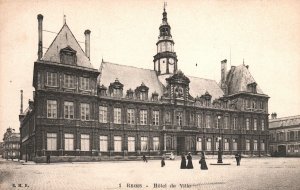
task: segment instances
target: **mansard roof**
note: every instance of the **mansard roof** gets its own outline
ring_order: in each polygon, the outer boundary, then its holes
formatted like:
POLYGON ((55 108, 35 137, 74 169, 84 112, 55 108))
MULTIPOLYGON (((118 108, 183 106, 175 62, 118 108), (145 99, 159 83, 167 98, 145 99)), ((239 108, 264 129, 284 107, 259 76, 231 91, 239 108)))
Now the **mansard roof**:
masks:
POLYGON ((270 119, 269 122, 269 126, 270 130, 272 128, 289 127, 298 126, 299 128, 300 124, 300 115, 295 115, 297 116, 282 117, 284 118, 270 119))
MULTIPOLYGON (((213 100, 219 98, 223 96, 224 94, 222 90, 219 86, 216 81, 208 79, 199 78, 197 77, 187 76, 190 82, 189 85, 189 91, 191 96, 195 97, 203 95, 207 92, 211 95, 213 100)), ((166 78, 168 78, 173 75, 171 74, 166 74, 158 76, 158 77, 161 83, 166 87, 166 86, 167 85, 166 78)))
MULTIPOLYGON (((98 84, 108 86, 110 85, 110 83, 114 82, 116 78, 124 85, 123 90, 126 91, 130 89, 136 89, 136 88, 141 86, 142 83, 149 88, 149 92, 147 93, 151 94, 155 92, 156 91, 161 97, 163 94, 163 87, 161 83, 160 83, 154 70, 145 69, 122 65, 106 62, 102 62, 99 70, 100 74, 98 80, 98 84)), ((126 93, 123 93, 124 98, 126 95, 126 93)))
MULTIPOLYGON (((255 83, 257 84, 251 74, 248 67, 249 66, 242 65, 236 66, 232 66, 227 75, 226 82, 227 80, 228 90, 228 94, 235 94, 241 92, 246 92, 247 90, 247 86, 250 84, 255 83)), ((258 94, 264 94, 259 85, 256 85, 256 90, 258 94)))
POLYGON ((93 67, 90 62, 88 58, 85 54, 78 42, 75 38, 73 34, 67 24, 64 24, 60 31, 55 38, 42 58, 42 60, 51 62, 60 63, 61 63, 60 58, 60 51, 68 47, 70 50, 70 48, 76 52, 77 60, 77 66, 89 68, 93 69, 93 67))

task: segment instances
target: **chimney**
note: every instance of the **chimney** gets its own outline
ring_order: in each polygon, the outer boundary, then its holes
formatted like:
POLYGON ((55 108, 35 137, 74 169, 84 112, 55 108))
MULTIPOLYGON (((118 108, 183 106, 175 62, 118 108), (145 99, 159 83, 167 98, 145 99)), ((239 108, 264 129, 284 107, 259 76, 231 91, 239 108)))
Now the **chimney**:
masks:
POLYGON ((227 60, 225 59, 226 60, 222 60, 221 63, 221 83, 225 83, 226 79, 227 67, 227 60))
POLYGON ((39 14, 37 17, 38 21, 38 60, 40 60, 42 58, 43 54, 43 49, 42 38, 42 34, 43 26, 42 28, 43 15, 39 14))
POLYGON ((85 30, 84 35, 85 33, 85 52, 86 56, 90 59, 90 35, 91 31, 89 30, 85 30))
POLYGON ((29 99, 28 103, 29 105, 29 109, 31 109, 32 110, 34 106, 34 101, 29 99))
POLYGON ((23 90, 19 91, 21 92, 21 101, 20 114, 24 113, 23 112, 23 90))

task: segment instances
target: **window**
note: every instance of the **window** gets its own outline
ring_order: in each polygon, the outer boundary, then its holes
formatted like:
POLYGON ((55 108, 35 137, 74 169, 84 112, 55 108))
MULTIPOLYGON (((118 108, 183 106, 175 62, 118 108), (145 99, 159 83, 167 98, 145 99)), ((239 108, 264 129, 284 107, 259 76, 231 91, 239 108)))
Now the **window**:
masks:
POLYGON ((159 150, 159 137, 153 137, 153 150, 155 151, 159 150))
POLYGON ((177 117, 177 124, 180 126, 182 126, 183 123, 182 118, 182 112, 178 112, 177 115, 176 119, 177 117))
POLYGON ((67 88, 74 88, 75 85, 73 84, 75 84, 74 79, 75 77, 71 75, 65 74, 64 77, 64 87, 67 88))
POLYGON ((89 151, 90 149, 90 142, 89 135, 87 134, 81 134, 81 151, 89 151))
POLYGON ((202 151, 202 138, 201 137, 197 137, 196 148, 197 151, 202 151))
POLYGON ((128 152, 134 152, 135 150, 135 137, 128 137, 128 152))
POLYGON ((133 109, 127 109, 127 123, 130 124, 134 124, 135 122, 135 110, 133 109))
POLYGON ((206 128, 211 128, 211 116, 210 115, 206 115, 206 128))
POLYGON ((211 138, 207 138, 206 146, 206 150, 209 151, 211 150, 211 142, 212 144, 211 140, 212 142, 211 138))
POLYGON ((216 138, 215 141, 215 150, 218 150, 219 148, 219 138, 216 138))
POLYGON ((114 108, 114 123, 117 124, 121 124, 121 108, 114 108))
POLYGON ((146 125, 147 123, 147 110, 140 110, 140 124, 142 125, 146 125))
POLYGON ((147 151, 148 149, 148 137, 141 137, 141 151, 147 151))
POLYGON ((254 119, 253 124, 253 129, 256 130, 257 130, 257 119, 254 119))
POLYGON ((117 88, 113 88, 112 95, 115 97, 122 97, 122 89, 117 88))
POLYGON ((89 82, 89 78, 84 77, 80 77, 80 89, 85 90, 89 90, 90 88, 89 82))
POLYGON ((90 118, 90 113, 89 104, 83 103, 80 104, 81 108, 81 120, 89 120, 90 118))
POLYGON ((147 100, 147 92, 140 92, 139 96, 140 95, 139 99, 140 97, 140 100, 147 100))
POLYGON ((249 118, 246 118, 246 130, 250 130, 250 122, 249 118))
POLYGON ((57 87, 58 85, 57 77, 57 73, 49 72, 47 72, 47 84, 48 86, 57 87))
POLYGON ((153 125, 159 125, 159 111, 153 111, 152 114, 153 125))
POLYGON ((57 134, 55 133, 47 133, 47 150, 51 151, 56 150, 57 150, 57 134))
POLYGON ((74 135, 72 134, 64 134, 65 140, 64 144, 65 142, 65 150, 68 151, 74 150, 74 135))
POLYGON ((253 140, 253 150, 256 151, 257 151, 257 148, 258 144, 257 140, 253 140))
POLYGON ((235 116, 233 119, 233 127, 236 131, 237 127, 237 118, 235 116))
POLYGON ((224 149, 225 151, 229 151, 229 139, 225 138, 227 139, 224 139, 224 149))
POLYGON ((74 103, 72 102, 64 102, 64 118, 69 119, 73 119, 74 117, 74 103))
POLYGON ((169 111, 166 111, 165 114, 165 122, 167 123, 171 123, 171 115, 169 111))
POLYGON ((265 127, 265 123, 263 118, 261 121, 261 130, 264 131, 265 127))
POLYGON ((237 151, 237 139, 233 139, 233 150, 236 151, 237 151))
POLYGON ((100 152, 107 152, 108 148, 108 140, 107 136, 100 136, 100 140, 99 138, 100 142, 100 152))
POLYGON ((114 136, 114 151, 117 152, 121 152, 122 150, 122 137, 120 136, 114 136))
POLYGON ((246 140, 246 151, 250 151, 250 140, 246 140))
POLYGON ((57 101, 55 100, 47 100, 47 118, 57 118, 57 101))
POLYGON ((228 129, 228 120, 229 120, 227 115, 226 117, 225 115, 224 120, 224 129, 228 129))
POLYGON ((197 116, 197 127, 200 128, 201 126, 202 118, 201 114, 197 114, 196 118, 197 116))
POLYGON ((99 106, 99 122, 103 123, 107 123, 107 107, 105 106, 99 106))

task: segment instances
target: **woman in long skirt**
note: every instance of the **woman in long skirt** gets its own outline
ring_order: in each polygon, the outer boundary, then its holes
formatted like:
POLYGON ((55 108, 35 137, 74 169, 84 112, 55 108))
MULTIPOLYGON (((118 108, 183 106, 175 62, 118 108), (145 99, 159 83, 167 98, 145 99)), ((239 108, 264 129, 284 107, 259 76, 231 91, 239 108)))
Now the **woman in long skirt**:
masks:
POLYGON ((180 169, 186 169, 186 159, 184 154, 182 154, 181 159, 181 164, 180 169))
POLYGON ((188 161, 187 165, 187 169, 193 169, 192 158, 191 153, 188 153, 187 159, 188 161))
POLYGON ((200 166, 200 169, 203 170, 208 170, 208 169, 205 159, 205 155, 203 151, 201 157, 201 158, 199 162, 200 166))

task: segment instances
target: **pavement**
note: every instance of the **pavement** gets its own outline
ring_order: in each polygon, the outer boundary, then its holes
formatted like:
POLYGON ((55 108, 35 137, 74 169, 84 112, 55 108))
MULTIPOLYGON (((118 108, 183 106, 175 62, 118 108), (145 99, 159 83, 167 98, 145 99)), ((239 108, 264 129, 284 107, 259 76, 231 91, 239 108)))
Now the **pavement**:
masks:
POLYGON ((199 159, 194 156, 193 161, 194 169, 179 169, 181 160, 166 160, 166 166, 162 168, 159 160, 151 160, 146 163, 139 161, 84 162, 70 163, 38 164, 32 163, 24 165, 20 162, 0 159, 0 189, 20 189, 25 190, 29 189, 38 190, 48 189, 59 190, 70 189, 74 190, 107 189, 111 190, 116 189, 125 189, 129 190, 140 189, 155 189, 159 190, 174 189, 190 190, 194 189, 227 190, 252 190, 261 189, 265 190, 269 189, 280 190, 284 189, 299 190, 300 184, 300 158, 243 158, 241 161, 241 166, 236 166, 235 159, 229 158, 223 159, 224 163, 230 163, 230 165, 209 165, 212 163, 216 163, 218 159, 207 159, 208 170, 201 170, 198 163, 199 159))

